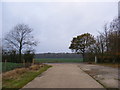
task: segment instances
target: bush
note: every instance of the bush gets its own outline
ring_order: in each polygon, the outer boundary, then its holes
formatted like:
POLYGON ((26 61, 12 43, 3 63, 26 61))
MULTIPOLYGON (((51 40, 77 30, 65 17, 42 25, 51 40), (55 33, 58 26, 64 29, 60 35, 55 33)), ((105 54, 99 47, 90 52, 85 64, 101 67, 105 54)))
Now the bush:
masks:
POLYGON ((34 53, 31 53, 31 51, 27 51, 24 55, 23 57, 25 61, 25 63, 32 63, 33 59, 35 55, 34 53))

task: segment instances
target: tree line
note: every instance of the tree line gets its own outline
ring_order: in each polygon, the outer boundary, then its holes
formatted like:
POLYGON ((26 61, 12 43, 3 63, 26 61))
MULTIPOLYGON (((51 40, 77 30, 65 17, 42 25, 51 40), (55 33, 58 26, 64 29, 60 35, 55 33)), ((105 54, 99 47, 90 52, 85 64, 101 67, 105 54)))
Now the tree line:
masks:
POLYGON ((35 58, 82 58, 82 56, 74 53, 39 53, 41 54, 37 54, 36 53, 35 58))
POLYGON ((69 47, 69 49, 70 49, 74 52, 78 54, 82 54, 84 61, 94 61, 95 55, 97 58, 98 62, 111 62, 113 63, 120 62, 120 18, 116 18, 111 21, 111 22, 104 25, 103 32, 99 32, 99 35, 95 37, 91 34, 89 33, 85 33, 77 36, 73 38, 69 47))

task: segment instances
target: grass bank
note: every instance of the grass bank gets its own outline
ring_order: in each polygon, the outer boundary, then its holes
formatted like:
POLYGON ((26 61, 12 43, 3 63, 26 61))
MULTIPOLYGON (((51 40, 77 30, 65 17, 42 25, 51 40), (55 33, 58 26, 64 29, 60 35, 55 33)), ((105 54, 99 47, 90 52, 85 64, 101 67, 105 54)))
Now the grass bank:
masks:
POLYGON ((46 65, 45 65, 38 70, 26 70, 26 72, 22 74, 17 75, 17 77, 8 78, 4 78, 3 76, 3 83, 2 81, 3 85, 3 90, 10 88, 18 90, 19 89, 26 85, 28 82, 32 81, 32 80, 43 72, 47 70, 47 69, 51 67, 52 66, 46 65))

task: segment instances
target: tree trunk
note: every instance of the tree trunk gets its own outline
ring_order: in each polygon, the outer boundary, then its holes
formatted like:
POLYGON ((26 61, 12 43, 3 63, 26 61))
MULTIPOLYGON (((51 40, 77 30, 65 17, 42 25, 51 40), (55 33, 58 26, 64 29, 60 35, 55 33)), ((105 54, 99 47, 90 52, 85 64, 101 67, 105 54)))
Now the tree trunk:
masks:
POLYGON ((85 62, 85 57, 83 56, 85 56, 83 52, 82 54, 83 58, 83 62, 85 62))
POLYGON ((19 54, 19 62, 23 61, 21 60, 22 58, 21 49, 22 51, 22 45, 20 43, 19 54))
POLYGON ((21 62, 21 48, 19 51, 19 62, 21 62))

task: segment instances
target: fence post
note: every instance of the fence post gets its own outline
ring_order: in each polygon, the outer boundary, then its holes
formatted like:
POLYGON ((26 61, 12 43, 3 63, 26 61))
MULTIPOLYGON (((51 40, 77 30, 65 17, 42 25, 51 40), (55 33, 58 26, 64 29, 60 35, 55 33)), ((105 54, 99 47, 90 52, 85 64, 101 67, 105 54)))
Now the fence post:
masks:
POLYGON ((5 58, 5 70, 6 72, 6 68, 7 64, 6 66, 7 60, 5 58))
POLYGON ((23 58, 23 65, 25 68, 25 60, 23 58))
POLYGON ((32 65, 34 65, 34 58, 32 61, 32 65))
POLYGON ((95 56, 95 63, 97 63, 97 56, 95 56))

